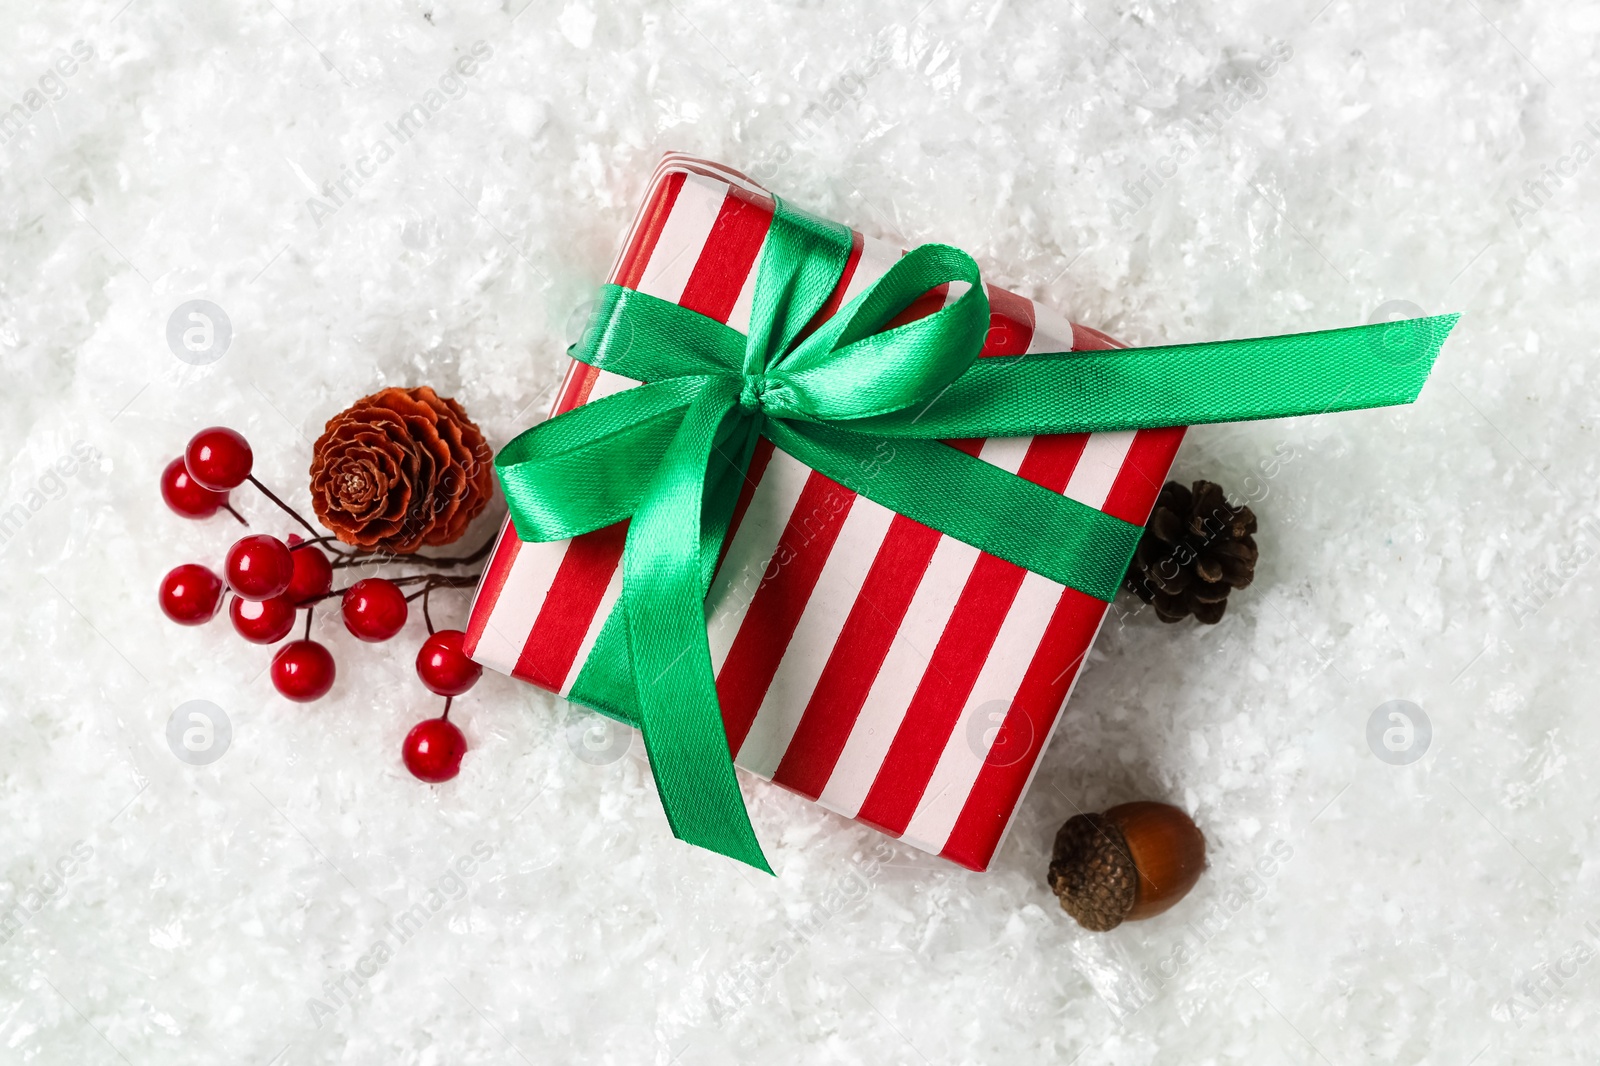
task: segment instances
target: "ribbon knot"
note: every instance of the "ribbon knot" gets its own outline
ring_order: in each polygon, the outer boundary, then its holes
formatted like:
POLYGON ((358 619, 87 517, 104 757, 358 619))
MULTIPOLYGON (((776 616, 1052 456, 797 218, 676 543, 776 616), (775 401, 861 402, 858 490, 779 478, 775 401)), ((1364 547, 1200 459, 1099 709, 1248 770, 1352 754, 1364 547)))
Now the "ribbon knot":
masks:
POLYGON ((769 380, 763 375, 746 375, 743 379, 738 399, 738 405, 744 412, 753 414, 761 410, 763 405, 763 397, 769 387, 769 380))
POLYGON ((596 322, 573 355, 643 383, 586 404, 523 432, 495 457, 517 536, 526 541, 559 541, 627 521, 621 595, 570 690, 571 699, 640 729, 669 822, 678 837, 769 871, 739 793, 713 677, 704 603, 758 436, 851 490, 933 529, 1103 601, 1114 598, 1142 529, 941 443, 949 439, 1126 430, 1300 415, 1408 403, 1417 396, 1457 315, 1414 320, 1401 353, 1387 342, 1393 323, 1231 342, 977 359, 990 324, 989 303, 975 262, 954 247, 927 244, 908 254, 830 318, 814 321, 839 284, 852 248, 849 229, 801 214, 778 200, 756 275, 749 335, 679 305, 614 285, 604 288, 596 322), (916 299, 943 284, 952 296, 938 312, 891 328, 888 324, 916 299))

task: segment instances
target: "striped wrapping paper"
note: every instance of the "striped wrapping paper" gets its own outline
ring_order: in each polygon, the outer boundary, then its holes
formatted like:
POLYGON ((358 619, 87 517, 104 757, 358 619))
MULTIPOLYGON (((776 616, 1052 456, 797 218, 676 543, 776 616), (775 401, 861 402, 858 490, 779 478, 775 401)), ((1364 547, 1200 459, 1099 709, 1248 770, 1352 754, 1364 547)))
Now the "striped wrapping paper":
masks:
MULTIPOLYGON (((756 450, 707 602, 710 648, 728 741, 738 765, 845 815, 975 870, 984 870, 1002 840, 1108 606, 900 516, 807 468, 763 439, 756 450)), ((553 544, 523 544, 507 521, 474 601, 465 647, 483 665, 566 696, 620 593, 624 524, 553 544)), ((706 161, 669 153, 660 167, 609 279, 747 330, 758 259, 771 218, 771 197, 742 175, 706 161)), ((988 462, 1129 522, 1144 523, 1183 436, 1176 429, 949 442, 988 462)), ((1116 342, 1024 297, 990 286, 992 322, 982 356, 1115 347, 1116 342)), ((858 233, 839 288, 819 317, 827 317, 888 269, 902 250, 858 233)), ((638 383, 574 361, 552 413, 558 414, 638 383)), ((902 321, 937 311, 949 295, 940 288, 916 301, 902 321)))

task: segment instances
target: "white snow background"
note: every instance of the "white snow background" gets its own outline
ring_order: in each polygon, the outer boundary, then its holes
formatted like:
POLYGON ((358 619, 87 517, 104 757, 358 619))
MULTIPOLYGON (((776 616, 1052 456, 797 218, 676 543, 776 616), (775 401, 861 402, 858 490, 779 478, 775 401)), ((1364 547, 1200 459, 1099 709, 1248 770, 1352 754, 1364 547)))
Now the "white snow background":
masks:
MULTIPOLYGON (((101 3, 4 3, 0 109, 23 108, 0 142, 0 515, 23 508, 0 549, 0 908, 15 917, 0 943, 0 1062, 66 1064, 713 1063, 1578 1063, 1600 1059, 1600 871, 1597 685, 1596 228, 1595 99, 1600 8, 1574 0, 1417 2, 798 0, 772 5, 660 0, 637 4, 107 0, 101 3), (341 670, 331 697, 306 707, 279 699, 263 671, 271 655, 217 623, 184 630, 158 614, 156 581, 180 561, 219 562, 238 525, 178 519, 158 499, 157 474, 199 426, 227 423, 254 442, 258 474, 304 509, 310 446, 329 415, 380 386, 430 384, 461 401, 499 447, 546 410, 572 338, 663 150, 686 149, 750 171, 796 203, 905 244, 941 239, 970 249, 990 277, 1133 343, 1196 341, 1363 324, 1390 300, 1464 316, 1416 406, 1192 430, 1175 469, 1256 499, 1263 564, 1219 626, 1164 626, 1125 597, 1108 623, 1006 843, 987 874, 967 873, 754 781, 746 792, 774 879, 674 841, 637 742, 611 762, 580 759, 587 719, 535 689, 489 674, 455 709, 472 747, 455 782, 427 787, 399 765, 400 738, 439 705, 413 677, 420 616, 389 646, 358 645, 326 610, 315 625, 341 670), (1159 919, 1089 935, 1064 916, 1043 881, 1052 835, 1065 817, 1141 797, 1190 809, 1210 841, 1210 870, 1187 901, 1159 919), (189 699, 213 700, 232 720, 232 747, 208 767, 180 763, 165 741, 167 719, 189 699), (1396 698, 1422 707, 1434 733, 1420 760, 1394 766, 1368 748, 1368 717, 1396 698), (224 309, 233 333, 220 360, 195 367, 167 346, 168 317, 195 298, 224 309), (406 144, 385 132, 481 41, 490 53, 406 144), (360 165, 352 196, 330 217, 313 217, 307 200, 360 165), (402 944, 386 925, 420 904, 428 921, 402 944)), ((248 487, 234 497, 256 528, 286 535, 291 525, 248 487)), ((468 595, 437 596, 441 624, 464 623, 468 595)))

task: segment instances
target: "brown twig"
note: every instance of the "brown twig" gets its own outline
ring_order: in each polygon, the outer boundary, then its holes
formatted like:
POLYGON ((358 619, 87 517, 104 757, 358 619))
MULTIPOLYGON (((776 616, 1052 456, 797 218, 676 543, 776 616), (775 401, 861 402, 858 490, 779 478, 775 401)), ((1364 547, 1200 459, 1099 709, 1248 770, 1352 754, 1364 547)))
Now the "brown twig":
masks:
MULTIPOLYGON (((492 550, 495 540, 493 535, 469 555, 454 557, 432 557, 383 551, 367 552, 357 548, 334 547, 337 535, 318 532, 302 515, 274 493, 252 474, 246 477, 265 497, 311 533, 311 537, 289 546, 290 551, 315 545, 325 545, 337 557, 329 564, 333 568, 404 563, 439 569, 448 569, 479 562, 492 550)), ((404 598, 408 601, 421 597, 424 620, 430 635, 436 632, 429 609, 429 594, 436 588, 475 588, 482 576, 482 572, 471 575, 412 574, 386 579, 397 586, 423 585, 422 589, 404 598)), ((335 589, 300 602, 296 607, 306 609, 305 639, 310 640, 315 605, 348 592, 350 587, 335 589)), ((247 528, 249 524, 231 505, 224 502, 223 507, 247 528)), ((444 718, 448 716, 451 701, 447 697, 444 718)))
MULTIPOLYGON (((405 597, 407 602, 426 595, 432 588, 474 588, 481 579, 482 573, 470 575, 452 575, 416 574, 384 579, 397 586, 411 586, 423 584, 424 588, 405 597)), ((297 606, 308 608, 323 601, 337 597, 341 597, 354 586, 333 589, 318 596, 303 601, 297 606)))
POLYGON ((333 567, 345 567, 383 564, 392 562, 444 569, 468 565, 481 561, 492 550, 496 537, 491 535, 481 546, 466 556, 446 557, 433 557, 416 554, 403 554, 383 551, 369 552, 358 549, 333 563, 333 567))
MULTIPOLYGON (((326 534, 312 539, 302 540, 298 543, 289 545, 290 552, 303 548, 321 544, 330 544, 338 538, 331 534, 326 534)), ((343 549, 334 548, 335 554, 344 554, 343 549)))
POLYGON ((310 532, 313 537, 319 537, 319 533, 307 520, 270 490, 257 478, 252 473, 247 479, 273 503, 292 517, 310 532))
POLYGON ((393 579, 395 583, 417 584, 417 577, 426 581, 424 588, 405 597, 408 601, 425 596, 432 590, 438 588, 474 588, 483 575, 477 574, 464 576, 424 575, 414 575, 410 578, 393 579))

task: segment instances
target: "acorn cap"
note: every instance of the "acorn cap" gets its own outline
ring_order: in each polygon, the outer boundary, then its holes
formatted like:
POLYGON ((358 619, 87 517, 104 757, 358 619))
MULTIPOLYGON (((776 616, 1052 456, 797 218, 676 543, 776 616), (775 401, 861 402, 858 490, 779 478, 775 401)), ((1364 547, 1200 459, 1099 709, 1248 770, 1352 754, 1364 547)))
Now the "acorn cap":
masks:
POLYGON ((1191 890, 1205 867, 1205 838, 1188 814, 1172 805, 1147 800, 1118 805, 1101 814, 1080 814, 1068 820, 1058 832, 1047 880, 1067 913, 1090 931, 1109 931, 1125 921, 1148 918, 1168 910, 1191 890))
POLYGON ((1094 931, 1107 931, 1115 928, 1126 918, 1136 902, 1139 876, 1122 831, 1102 814, 1079 814, 1068 820, 1057 833, 1047 879, 1052 890, 1059 898, 1062 908, 1085 928, 1094 931))

